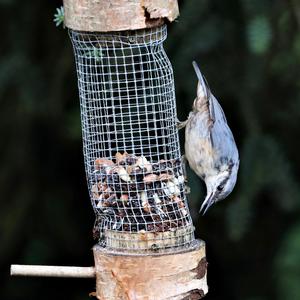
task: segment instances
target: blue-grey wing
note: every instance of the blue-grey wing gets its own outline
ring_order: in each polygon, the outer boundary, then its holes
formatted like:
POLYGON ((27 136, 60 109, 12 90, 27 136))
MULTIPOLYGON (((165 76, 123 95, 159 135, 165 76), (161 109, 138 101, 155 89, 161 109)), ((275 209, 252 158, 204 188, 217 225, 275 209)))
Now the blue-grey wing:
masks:
POLYGON ((209 109, 213 123, 210 128, 210 134, 212 145, 216 151, 221 157, 233 159, 234 161, 238 161, 238 152, 234 138, 232 133, 229 127, 223 110, 221 106, 215 97, 211 93, 209 101, 209 109))

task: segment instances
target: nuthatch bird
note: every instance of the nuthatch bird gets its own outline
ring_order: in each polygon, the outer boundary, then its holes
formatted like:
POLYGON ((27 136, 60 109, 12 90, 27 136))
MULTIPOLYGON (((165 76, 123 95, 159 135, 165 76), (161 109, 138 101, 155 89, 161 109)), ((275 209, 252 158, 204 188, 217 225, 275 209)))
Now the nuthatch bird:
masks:
POLYGON ((213 204, 223 199, 229 195, 235 186, 239 164, 239 155, 233 135, 228 125, 223 111, 219 103, 210 90, 207 83, 204 79, 196 62, 192 62, 198 79, 197 96, 193 104, 193 109, 186 121, 179 124, 179 128, 186 126, 185 133, 185 156, 188 161, 190 166, 199 177, 205 181, 207 192, 206 197, 200 209, 205 214, 209 207, 213 204))

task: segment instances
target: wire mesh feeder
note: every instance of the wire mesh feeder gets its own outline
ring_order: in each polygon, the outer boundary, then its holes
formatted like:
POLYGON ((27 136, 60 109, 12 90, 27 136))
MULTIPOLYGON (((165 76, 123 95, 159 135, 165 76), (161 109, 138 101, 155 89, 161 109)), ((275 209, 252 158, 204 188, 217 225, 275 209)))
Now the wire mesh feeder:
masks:
POLYGON ((185 196, 185 180, 176 125, 176 107, 172 67, 162 46, 167 34, 166 25, 152 29, 107 33, 89 33, 69 30, 75 53, 79 88, 85 165, 90 196, 96 216, 96 229, 101 244, 116 250, 150 251, 187 245, 194 240, 193 227, 185 196))

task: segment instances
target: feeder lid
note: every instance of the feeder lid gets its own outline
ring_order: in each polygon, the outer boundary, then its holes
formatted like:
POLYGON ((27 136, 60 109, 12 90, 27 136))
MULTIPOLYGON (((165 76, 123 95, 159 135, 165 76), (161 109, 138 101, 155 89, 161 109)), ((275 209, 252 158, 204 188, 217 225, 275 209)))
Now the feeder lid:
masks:
POLYGON ((177 0, 64 0, 65 22, 65 26, 73 30, 95 32, 106 32, 141 29, 154 27, 162 25, 167 20, 170 22, 174 21, 178 16, 179 12, 177 0))

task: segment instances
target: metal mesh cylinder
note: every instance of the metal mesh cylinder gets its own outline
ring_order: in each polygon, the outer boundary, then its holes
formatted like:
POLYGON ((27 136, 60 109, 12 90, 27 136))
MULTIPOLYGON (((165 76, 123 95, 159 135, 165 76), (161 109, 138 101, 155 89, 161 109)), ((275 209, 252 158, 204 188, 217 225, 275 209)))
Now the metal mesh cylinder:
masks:
POLYGON ((186 200, 185 189, 185 179, 176 124, 176 107, 172 67, 162 46, 167 34, 166 26, 144 30, 109 33, 87 33, 70 30, 76 61, 81 109, 81 116, 85 165, 91 201, 97 217, 96 228, 100 235, 100 240, 103 245, 117 250, 155 250, 186 245, 194 239, 192 223, 186 200))

